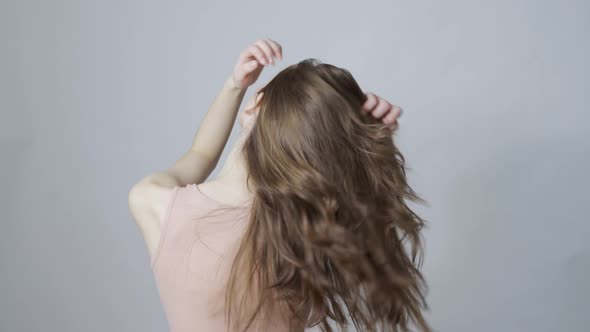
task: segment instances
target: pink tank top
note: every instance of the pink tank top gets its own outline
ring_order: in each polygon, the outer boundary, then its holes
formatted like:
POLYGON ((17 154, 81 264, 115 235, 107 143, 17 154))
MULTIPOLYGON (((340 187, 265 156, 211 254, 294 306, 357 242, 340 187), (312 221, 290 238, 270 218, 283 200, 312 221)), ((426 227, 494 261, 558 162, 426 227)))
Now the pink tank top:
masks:
MULTIPOLYGON (((229 206, 207 196, 193 183, 182 187, 174 187, 161 227, 161 234, 157 249, 151 260, 151 267, 154 274, 160 297, 171 332, 193 332, 197 331, 212 332, 226 332, 223 305, 225 282, 241 237, 249 219, 249 207, 240 207, 235 211, 215 211, 215 208, 229 206)), ((287 323, 277 320, 274 331, 288 331, 287 323)), ((259 331, 253 328, 248 331, 259 331)))

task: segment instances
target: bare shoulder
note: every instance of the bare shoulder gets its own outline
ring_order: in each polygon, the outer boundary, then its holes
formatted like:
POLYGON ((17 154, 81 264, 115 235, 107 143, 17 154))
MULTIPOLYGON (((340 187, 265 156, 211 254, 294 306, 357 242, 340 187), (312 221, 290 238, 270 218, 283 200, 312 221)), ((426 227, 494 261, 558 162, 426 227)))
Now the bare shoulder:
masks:
POLYGON ((167 207, 172 197, 173 193, 175 187, 163 186, 149 180, 149 178, 145 178, 140 181, 131 187, 128 194, 128 205, 133 219, 141 231, 150 253, 154 252, 159 239, 161 227, 167 207))

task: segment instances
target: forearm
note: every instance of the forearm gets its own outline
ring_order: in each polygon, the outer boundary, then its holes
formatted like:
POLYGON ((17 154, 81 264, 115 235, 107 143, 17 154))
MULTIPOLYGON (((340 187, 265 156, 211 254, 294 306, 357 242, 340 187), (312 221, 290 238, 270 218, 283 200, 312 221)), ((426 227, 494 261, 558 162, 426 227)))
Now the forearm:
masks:
POLYGON ((231 76, 224 82, 221 90, 214 100, 196 132, 191 148, 187 151, 167 169, 154 173, 145 178, 145 181, 167 187, 180 186, 204 181, 215 168, 230 134, 246 89, 239 89, 234 85, 231 76))
POLYGON ((202 121, 194 137, 191 150, 208 159, 217 162, 219 159, 230 135, 241 104, 247 89, 238 88, 234 84, 230 75, 225 81, 220 91, 210 106, 208 111, 202 121))
POLYGON ((242 101, 248 87, 252 85, 258 78, 263 68, 269 61, 274 64, 273 58, 282 57, 282 49, 280 45, 272 40, 267 39, 258 41, 241 52, 231 74, 226 78, 220 91, 210 106, 195 135, 190 148, 173 165, 168 168, 145 177, 141 182, 145 182, 169 187, 178 186, 185 186, 192 183, 200 183, 206 179, 216 166, 230 135, 242 101))

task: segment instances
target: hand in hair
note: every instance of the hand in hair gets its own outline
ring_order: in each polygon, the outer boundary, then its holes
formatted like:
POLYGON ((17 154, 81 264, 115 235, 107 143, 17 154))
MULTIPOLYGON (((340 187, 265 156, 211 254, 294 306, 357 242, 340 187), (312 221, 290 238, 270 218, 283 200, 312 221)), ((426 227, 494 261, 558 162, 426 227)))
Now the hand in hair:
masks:
POLYGON ((397 120, 402 114, 402 110, 399 106, 392 104, 386 100, 370 92, 366 92, 367 99, 362 107, 362 111, 369 113, 378 119, 381 119, 383 123, 388 125, 393 130, 399 127, 397 120))
POLYGON ((276 42, 268 38, 263 40, 259 40, 249 46, 243 51, 239 55, 238 59, 233 71, 232 78, 235 86, 241 89, 245 89, 254 83, 258 78, 265 64, 275 64, 274 58, 281 60, 283 59, 282 50, 282 46, 276 42))

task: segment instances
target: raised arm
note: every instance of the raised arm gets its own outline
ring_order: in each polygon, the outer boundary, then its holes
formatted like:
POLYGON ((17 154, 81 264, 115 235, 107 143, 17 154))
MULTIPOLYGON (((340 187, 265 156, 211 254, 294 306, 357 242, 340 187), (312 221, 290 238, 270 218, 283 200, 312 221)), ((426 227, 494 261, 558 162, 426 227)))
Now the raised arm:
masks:
POLYGON ((274 64, 274 57, 282 59, 282 51, 280 45, 273 41, 269 40, 260 40, 246 48, 240 55, 231 75, 227 78, 202 121, 195 135, 190 149, 167 169, 146 176, 131 187, 128 194, 128 205, 134 220, 141 230, 150 254, 154 253, 159 238, 161 222, 167 207, 171 200, 173 187, 203 182, 215 168, 226 144, 247 88, 255 82, 266 64, 274 64))
POLYGON ((232 74, 225 81, 220 92, 214 100, 196 132, 190 149, 186 152, 172 165, 168 168, 145 177, 141 182, 148 182, 170 188, 176 186, 184 186, 188 184, 203 182, 215 168, 229 137, 241 103, 248 87, 256 81, 265 65, 274 63, 274 57, 282 59, 282 50, 280 44, 268 39, 258 41, 246 48, 239 56, 232 74))
POLYGON ((217 164, 229 137, 241 103, 247 89, 236 86, 231 75, 225 81, 220 91, 209 108, 195 134, 190 148, 176 161, 168 168, 145 177, 142 181, 150 182, 165 187, 184 186, 188 184, 203 182, 215 168, 217 164))

